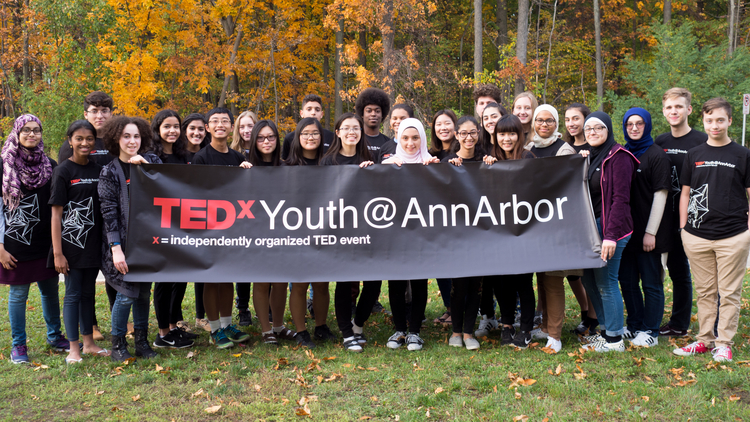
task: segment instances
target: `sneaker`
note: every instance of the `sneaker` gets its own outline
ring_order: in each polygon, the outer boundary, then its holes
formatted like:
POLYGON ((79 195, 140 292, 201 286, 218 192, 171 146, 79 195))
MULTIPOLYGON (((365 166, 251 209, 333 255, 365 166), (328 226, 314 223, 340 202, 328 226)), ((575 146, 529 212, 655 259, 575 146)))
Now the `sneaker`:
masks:
POLYGON ((631 342, 632 346, 649 347, 653 347, 658 345, 658 337, 651 336, 651 331, 637 331, 635 338, 631 342))
POLYGON ((481 318, 478 329, 474 333, 476 337, 483 337, 488 336, 490 331, 499 327, 499 323, 495 317, 489 318, 486 316, 482 316, 482 320, 481 318))
POLYGON ((229 340, 235 343, 240 343, 249 340, 250 335, 240 330, 233 324, 223 328, 224 333, 229 340))
POLYGON ((387 315, 392 315, 392 313, 384 308, 382 304, 378 301, 373 305, 373 307, 371 312, 372 314, 383 313, 387 315))
POLYGON ((730 347, 717 347, 712 350, 713 360, 717 362, 732 362, 732 352, 730 347))
POLYGON ((405 343, 406 333, 401 331, 397 331, 391 336, 390 336, 386 344, 388 348, 393 349, 397 349, 405 343))
MULTIPOLYGON (((65 336, 61 336, 52 341, 47 338, 47 343, 50 348, 55 352, 69 352, 70 348, 70 343, 65 336)), ((81 344, 83 343, 78 343, 81 344)))
POLYGON ((584 349, 591 350, 601 353, 612 352, 624 352, 625 348, 624 341, 622 340, 612 343, 605 341, 607 340, 601 339, 603 340, 583 346, 584 349))
POLYGON ((515 328, 503 326, 502 328, 500 345, 509 345, 513 343, 514 335, 515 337, 516 332, 515 328))
POLYGON ((557 340, 551 337, 548 337, 548 339, 547 343, 545 347, 550 349, 554 351, 557 353, 561 350, 562 346, 562 344, 561 340, 557 340))
POLYGON ((249 309, 245 309, 244 311, 239 311, 238 315, 239 323, 238 321, 239 326, 248 326, 252 325, 252 314, 249 309))
POLYGON ((343 339, 343 345, 344 347, 347 351, 357 353, 362 352, 363 349, 359 342, 357 341, 355 336, 354 336, 343 339))
POLYGON ((659 333, 660 336, 675 337, 680 337, 687 336, 687 330, 679 330, 672 327, 668 324, 666 324, 660 328, 659 333))
POLYGON ((328 341, 337 342, 337 337, 331 331, 327 324, 315 327, 314 334, 314 339, 322 341, 328 341))
POLYGON ((691 356, 696 354, 700 354, 709 352, 704 343, 696 341, 685 346, 681 348, 674 349, 673 352, 675 355, 682 356, 691 356))
POLYGON ((548 333, 545 332, 540 329, 542 328, 538 328, 534 329, 530 332, 533 340, 543 340, 548 338, 548 333))
MULTIPOLYGON (((526 331, 522 331, 518 330, 513 338, 512 345, 522 349, 526 349, 532 340, 530 332, 526 331)), ((552 341, 554 339, 548 338, 552 341)))
POLYGON ((480 348, 480 344, 478 340, 477 339, 472 337, 473 338, 463 339, 464 343, 467 350, 477 350, 480 348))
POLYGON ((315 343, 313 342, 309 333, 306 329, 305 331, 298 332, 295 334, 295 338, 299 346, 304 347, 311 349, 316 347, 315 343))
POLYGON ((229 348, 234 347, 234 343, 226 335, 224 329, 219 329, 211 333, 210 339, 210 343, 215 345, 219 349, 225 349, 229 348))
POLYGON ((604 340, 600 333, 596 333, 588 336, 584 336, 580 337, 580 339, 581 343, 586 344, 590 344, 602 341, 604 341, 604 340))
MULTIPOLYGON (((409 333, 406 337, 407 350, 412 351, 417 351, 422 349, 424 342, 424 340, 420 337, 418 333, 409 333)), ((730 354, 731 356, 731 351, 730 354)))
POLYGON ((361 344, 366 344, 367 340, 367 338, 361 333, 356 333, 355 332, 354 337, 360 345, 361 344))
POLYGON ((211 331, 210 325, 207 319, 202 319, 196 318, 195 323, 196 328, 201 328, 208 332, 212 332, 211 331))
POLYGON ((166 335, 162 337, 157 334, 155 341, 153 342, 153 346, 159 348, 173 348, 177 349, 190 347, 194 345, 194 341, 183 337, 175 330, 170 330, 166 335))
POLYGON ((451 336, 448 342, 449 346, 456 347, 463 347, 463 340, 461 336, 451 336))
POLYGON ((27 351, 27 345, 20 345, 18 346, 13 346, 11 352, 11 362, 14 364, 28 364, 29 362, 27 351))
POLYGON ((274 333, 277 338, 278 339, 283 340, 296 341, 295 337, 295 333, 283 326, 281 330, 277 332, 274 329, 274 333))
POLYGON ((636 334, 632 333, 627 327, 623 327, 623 331, 624 330, 621 336, 624 339, 631 339, 635 338, 636 334))
POLYGON ((533 320, 533 324, 535 328, 536 327, 542 324, 543 318, 543 312, 541 311, 537 311, 536 313, 535 311, 535 316, 533 320))
POLYGON ((178 325, 176 329, 172 331, 175 331, 181 336, 186 339, 190 340, 194 340, 198 338, 199 336, 198 334, 192 333, 188 331, 182 326, 178 325))
POLYGON ((584 336, 588 334, 588 327, 585 323, 585 322, 581 321, 575 328, 571 330, 571 333, 582 336, 584 336))

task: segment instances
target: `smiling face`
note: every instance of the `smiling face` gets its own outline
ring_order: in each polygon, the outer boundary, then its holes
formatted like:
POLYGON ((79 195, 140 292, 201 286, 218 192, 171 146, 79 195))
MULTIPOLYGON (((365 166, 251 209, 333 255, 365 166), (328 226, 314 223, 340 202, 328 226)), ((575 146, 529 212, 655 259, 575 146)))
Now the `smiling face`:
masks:
POLYGON ((381 107, 373 104, 371 104, 364 107, 363 119, 366 125, 371 129, 378 129, 382 121, 383 117, 381 107))
POLYGON ((482 122, 483 126, 488 133, 492 134, 494 133, 497 122, 502 116, 500 112, 497 108, 492 107, 490 108, 485 108, 482 117, 482 122))
POLYGON ((584 127, 584 131, 587 143, 593 147, 597 147, 601 145, 606 142, 608 135, 608 130, 606 126, 600 123, 588 122, 584 127))
POLYGON ((251 116, 244 116, 238 121, 239 127, 239 134, 243 141, 248 142, 250 141, 252 131, 255 124, 251 116))
POLYGON ((392 110, 391 115, 390 122, 390 126, 394 134, 398 132, 398 128, 401 122, 409 117, 407 111, 401 108, 392 110))
POLYGON ((477 99, 475 107, 475 111, 477 116, 483 116, 484 108, 485 110, 486 105, 490 103, 497 102, 499 103, 499 101, 494 101, 496 100, 491 97, 487 96, 482 96, 478 98, 477 99))
POLYGON ((478 141, 478 128, 472 122, 468 121, 459 126, 458 133, 461 134, 457 138, 459 142, 462 149, 467 150, 472 150, 476 145, 478 141), (476 132, 476 137, 471 135, 476 132))
POLYGON ((519 135, 515 132, 501 132, 496 134, 498 144, 501 148, 507 154, 512 153, 515 147, 519 140, 519 135))
POLYGON ((19 133, 19 144, 24 147, 28 149, 32 149, 36 147, 41 140, 42 134, 42 130, 40 126, 37 122, 33 121, 28 121, 21 129, 19 133))
POLYGON ((79 129, 74 132, 69 141, 70 144, 73 151, 73 158, 80 157, 88 157, 90 151, 94 148, 95 140, 94 134, 89 129, 79 129))
POLYGON ((166 142, 172 144, 176 142, 179 137, 180 133, 180 124, 179 120, 175 117, 168 117, 160 124, 159 129, 160 135, 162 142, 166 142))
POLYGON ((361 128, 358 120, 354 118, 348 118, 341 122, 340 128, 336 132, 337 136, 341 139, 342 145, 350 147, 356 146, 360 140, 361 134, 361 128))
POLYGON ((435 130, 437 138, 442 142, 449 142, 452 138, 454 136, 455 126, 453 121, 448 115, 442 114, 435 121, 435 130))
POLYGON ((411 127, 404 130, 399 141, 401 147, 407 154, 412 155, 416 154, 420 149, 421 143, 421 139, 418 130, 415 128, 411 127))
POLYGON ((316 101, 310 101, 305 103, 300 113, 301 118, 305 118, 309 117, 311 118, 315 118, 320 121, 324 114, 321 104, 316 101))
POLYGON ((533 112, 530 99, 526 97, 521 97, 515 102, 513 110, 513 115, 517 116, 522 123, 523 124, 529 124, 533 116, 533 112))
POLYGON ((98 107, 91 104, 88 109, 84 111, 84 118, 90 122, 94 127, 97 131, 103 127, 106 122, 111 116, 111 112, 110 108, 106 107, 98 107))
POLYGON ((119 156, 121 161, 127 162, 129 159, 138 154, 141 144, 141 137, 138 128, 135 124, 128 124, 124 128, 119 140, 120 155, 119 156))
POLYGON ((644 132, 645 124, 644 120, 640 116, 634 115, 629 117, 626 123, 626 129, 629 137, 633 140, 640 140, 643 136, 644 132))
POLYGON ((301 130, 300 135, 300 143, 303 149, 307 151, 316 151, 320 145, 321 139, 321 134, 316 125, 308 125, 301 130))
POLYGON ((582 134, 582 130, 584 121, 584 117, 580 110, 575 108, 573 108, 566 111, 565 116, 565 125, 567 130, 571 137, 576 137, 582 134))
POLYGON ((692 113, 692 108, 685 97, 671 97, 663 102, 663 114, 667 120, 668 124, 673 127, 677 127, 686 124, 688 116, 692 113))
POLYGON ((273 130, 267 126, 259 131, 258 136, 256 140, 256 148, 265 161, 266 157, 268 157, 270 162, 271 153, 273 153, 277 146, 278 141, 273 130))
POLYGON ((730 116, 728 116, 726 110, 723 108, 717 108, 709 112, 703 113, 703 119, 704 131, 708 134, 709 140, 714 141, 721 142, 726 140, 728 129, 732 121, 730 116))
POLYGON ((203 122, 199 120, 193 120, 188 124, 186 132, 187 139, 191 145, 199 146, 205 137, 206 135, 206 131, 205 126, 203 122))
POLYGON ((540 137, 544 138, 548 138, 552 136, 556 128, 556 121, 553 115, 549 111, 543 110, 538 113, 536 118, 534 122, 534 127, 535 131, 540 137))
POLYGON ((219 113, 211 115, 208 124, 208 131, 212 136, 212 138, 221 141, 225 141, 231 134, 233 126, 230 118, 228 114, 224 113, 219 113))

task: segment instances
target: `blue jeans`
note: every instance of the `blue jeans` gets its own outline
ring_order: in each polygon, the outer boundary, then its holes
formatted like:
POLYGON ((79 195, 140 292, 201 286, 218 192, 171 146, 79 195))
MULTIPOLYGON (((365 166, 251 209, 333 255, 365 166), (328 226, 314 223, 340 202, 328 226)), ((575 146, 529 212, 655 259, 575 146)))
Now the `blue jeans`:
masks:
MULTIPOLYGON (((58 286, 59 278, 56 276, 36 283, 40 291, 43 316, 47 327, 47 340, 53 342, 62 336, 61 326, 58 286)), ((17 346, 25 345, 27 337, 26 332, 26 304, 31 284, 24 284, 20 285, 10 285, 8 301, 9 320, 11 325, 12 345, 17 346)))
POLYGON ((672 313, 668 323, 670 327, 679 330, 686 330, 690 327, 693 301, 692 293, 693 289, 689 262, 684 250, 679 233, 673 239, 674 244, 667 257, 667 267, 669 271, 669 275, 673 285, 673 298, 672 313))
MULTIPOLYGON (((592 302, 599 321, 605 328, 607 336, 613 337, 622 335, 624 331, 624 313, 623 300, 620 290, 618 280, 621 256, 625 247, 631 235, 617 241, 616 251, 604 267, 584 270, 584 275, 582 279, 583 284, 592 302)), ((601 224, 597 218, 599 233, 603 238, 601 224)))
POLYGON ((150 303, 151 287, 151 283, 138 283, 140 288, 138 298, 134 298, 126 296, 119 292, 117 293, 115 302, 112 311, 111 332, 113 337, 124 337, 127 333, 127 327, 128 317, 132 306, 134 329, 147 331, 148 327, 148 320, 150 303))
POLYGON ((627 312, 627 328, 634 333, 638 331, 651 331, 651 337, 658 337, 659 331, 664 312, 664 292, 662 276, 661 253, 626 250, 622 256, 619 274, 623 297, 627 312))
POLYGON ((76 269, 72 268, 68 270, 68 275, 65 279, 65 286, 66 288, 63 309, 63 316, 67 334, 70 341, 79 341, 79 325, 80 327, 80 335, 89 335, 93 333, 94 306, 95 287, 96 279, 99 269, 95 268, 76 269))

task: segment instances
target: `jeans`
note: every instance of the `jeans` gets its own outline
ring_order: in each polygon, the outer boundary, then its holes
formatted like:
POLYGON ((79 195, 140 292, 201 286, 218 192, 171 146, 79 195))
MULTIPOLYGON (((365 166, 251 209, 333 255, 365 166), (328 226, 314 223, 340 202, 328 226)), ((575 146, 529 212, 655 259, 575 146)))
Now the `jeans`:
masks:
POLYGON ((75 269, 73 268, 68 270, 68 275, 65 280, 65 295, 63 309, 63 314, 64 322, 67 334, 70 341, 79 341, 79 325, 80 327, 80 335, 91 335, 93 331, 94 304, 95 284, 99 269, 95 268, 75 269))
MULTIPOLYGON (((36 283, 40 291, 43 316, 47 327, 47 340, 54 341, 62 336, 61 325, 58 286, 59 278, 56 276, 48 279, 39 281, 36 283)), ((31 284, 23 284, 21 285, 10 285, 8 301, 9 320, 11 325, 12 343, 13 346, 20 346, 26 344, 26 304, 31 284)))
POLYGON ((626 321, 629 331, 634 333, 638 331, 650 331, 653 338, 658 336, 664 312, 664 290, 662 276, 661 253, 627 250, 623 253, 619 273, 621 289, 628 316, 626 321))
POLYGON ((674 245, 667 255, 667 267, 669 271, 669 275, 673 285, 673 298, 672 313, 668 325, 677 330, 686 330, 690 327, 693 298, 692 296, 693 290, 691 275, 690 265, 683 246, 679 233, 674 238, 674 245))
MULTIPOLYGON (((604 267, 584 270, 583 283, 589 295, 601 325, 605 327, 606 335, 612 337, 621 336, 624 332, 624 312, 623 301, 618 282, 619 270, 622 253, 630 238, 629 234, 628 236, 617 241, 615 252, 604 267)), ((601 224, 597 218, 599 233, 603 238, 601 224)))
POLYGON ((147 331, 148 327, 148 322, 150 301, 151 283, 138 283, 140 288, 138 298, 134 298, 126 296, 119 292, 116 294, 116 300, 112 309, 112 337, 124 337, 127 333, 127 322, 132 304, 134 329, 147 331))

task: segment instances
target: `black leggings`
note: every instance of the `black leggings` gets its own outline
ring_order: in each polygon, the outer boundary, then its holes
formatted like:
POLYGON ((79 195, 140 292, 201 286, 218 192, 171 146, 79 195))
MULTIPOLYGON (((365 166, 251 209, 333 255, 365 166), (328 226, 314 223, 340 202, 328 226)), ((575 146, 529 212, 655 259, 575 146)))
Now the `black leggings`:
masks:
POLYGON ((533 288, 533 273, 525 274, 499 276, 499 280, 495 285, 495 295, 498 299, 501 315, 501 320, 502 324, 512 326, 515 321, 516 301, 519 297, 521 310, 521 322, 520 327, 521 331, 530 332, 533 328, 533 323, 535 312, 535 296, 533 288))
POLYGON ((482 287, 482 277, 468 277, 466 278, 455 278, 452 280, 451 299, 451 313, 453 333, 459 333, 472 334, 474 330, 482 287))
POLYGON ((205 310, 203 301, 203 297, 204 283, 194 283, 195 301, 195 307, 196 319, 205 319, 205 310))
POLYGON ((240 311, 245 311, 249 309, 249 305, 251 289, 251 283, 235 283, 237 296, 236 303, 236 308, 240 311))
MULTIPOLYGON (((500 276, 495 275, 491 276, 484 276, 482 282, 482 292, 480 296, 479 309, 481 315, 491 318, 495 318, 495 312, 493 300, 497 294, 496 291, 496 287, 500 281, 500 276)), ((499 304, 500 298, 497 297, 499 304)))
MULTIPOLYGON (((408 280, 388 280, 389 290, 389 297, 393 319, 396 331, 407 332, 405 292, 406 293, 408 280)), ((410 319, 408 327, 410 333, 419 333, 424 315, 428 294, 428 288, 427 279, 421 280, 411 280, 412 294, 412 305, 410 319)))
POLYGON ((168 329, 171 324, 175 324, 179 321, 183 320, 181 306, 185 293, 187 287, 187 283, 160 282, 155 284, 154 291, 154 307, 159 329, 168 329))
MULTIPOLYGON (((337 321, 340 330, 344 338, 352 337, 354 335, 352 323, 352 286, 360 282, 337 282, 335 290, 334 304, 337 321)), ((372 309, 379 297, 382 283, 379 279, 378 281, 364 281, 360 297, 356 307, 354 318, 354 322, 358 326, 362 327, 372 313, 372 309)))

